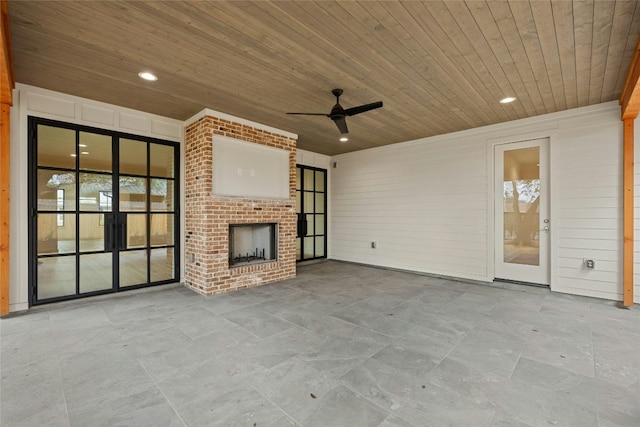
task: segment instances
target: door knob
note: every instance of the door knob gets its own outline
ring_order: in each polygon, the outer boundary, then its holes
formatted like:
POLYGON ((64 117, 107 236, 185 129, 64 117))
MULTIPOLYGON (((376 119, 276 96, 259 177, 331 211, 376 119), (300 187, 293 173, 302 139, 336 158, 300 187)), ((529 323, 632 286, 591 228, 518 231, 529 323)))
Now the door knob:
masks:
POLYGON ((545 226, 539 231, 543 231, 548 233, 549 231, 549 226, 545 226))

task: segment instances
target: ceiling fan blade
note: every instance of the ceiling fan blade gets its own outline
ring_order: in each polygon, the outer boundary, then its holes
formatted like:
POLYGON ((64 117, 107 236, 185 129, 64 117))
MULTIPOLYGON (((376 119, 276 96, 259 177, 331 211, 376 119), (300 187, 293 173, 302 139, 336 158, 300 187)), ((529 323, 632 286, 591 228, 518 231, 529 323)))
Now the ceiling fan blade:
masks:
POLYGON ((348 130, 345 118, 345 116, 337 118, 333 119, 333 120, 338 128, 340 130, 341 134, 347 134, 348 130))
POLYGON ((323 113, 308 113, 292 112, 288 112, 285 114, 294 115, 311 115, 320 116, 324 116, 328 117, 330 115, 323 113))
POLYGON ((379 102, 376 102, 359 106, 350 108, 344 110, 344 115, 347 116, 352 116, 358 114, 375 109, 379 108, 383 106, 383 102, 381 101, 377 101, 379 102))

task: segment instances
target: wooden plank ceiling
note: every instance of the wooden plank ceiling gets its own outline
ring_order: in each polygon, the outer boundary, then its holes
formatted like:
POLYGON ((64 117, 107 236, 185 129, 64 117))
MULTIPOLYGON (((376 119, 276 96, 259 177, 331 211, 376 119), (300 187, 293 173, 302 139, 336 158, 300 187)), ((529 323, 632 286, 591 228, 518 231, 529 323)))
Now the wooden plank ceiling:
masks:
POLYGON ((9 1, 16 81, 183 120, 207 107, 299 134, 299 148, 327 154, 337 154, 619 99, 640 29, 640 2, 633 1, 430 1, 426 2, 192 1, 9 1), (330 92, 334 88, 345 89, 341 101, 344 108, 381 100, 385 107, 347 119, 350 142, 338 143, 339 132, 329 118, 285 115, 289 111, 328 113, 335 102, 330 92), (136 74, 146 69, 159 75, 158 82, 144 82, 136 74), (503 105, 497 101, 506 96, 517 96, 515 103, 503 105))

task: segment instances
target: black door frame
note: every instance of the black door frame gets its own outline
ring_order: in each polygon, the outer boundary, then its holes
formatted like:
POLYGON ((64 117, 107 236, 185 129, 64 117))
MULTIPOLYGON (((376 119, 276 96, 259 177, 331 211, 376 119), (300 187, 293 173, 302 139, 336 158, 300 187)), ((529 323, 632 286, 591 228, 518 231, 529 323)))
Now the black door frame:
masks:
MULTIPOLYGON (((295 260, 298 262, 310 261, 320 259, 326 259, 328 251, 327 241, 328 235, 327 231, 328 215, 327 209, 328 199, 328 170, 326 169, 298 164, 296 166, 296 174, 298 169, 301 169, 300 182, 300 190, 296 189, 297 196, 300 200, 300 212, 297 212, 297 230, 296 239, 300 239, 300 243, 301 259, 295 260), (314 258, 304 258, 304 238, 307 232, 307 221, 305 216, 304 195, 304 170, 314 170, 314 188, 313 193, 316 194, 315 183, 315 171, 323 172, 324 180, 324 210, 324 256, 315 256, 316 252, 314 237, 314 258)), ((315 207, 315 196, 314 199, 314 218, 316 214, 315 207)), ((314 231, 315 234, 315 226, 314 231)))
MULTIPOLYGON (((28 116, 28 210, 29 214, 28 227, 28 272, 29 306, 76 299, 172 283, 180 280, 181 251, 180 246, 180 142, 91 127, 33 116, 28 116), (104 173, 112 176, 112 211, 104 213, 105 233, 105 247, 103 251, 89 251, 82 254, 112 253, 112 288, 84 293, 80 293, 79 286, 80 265, 77 259, 80 255, 78 238, 80 225, 79 180, 76 178, 76 202, 74 211, 53 211, 44 213, 72 213, 76 215, 76 247, 74 252, 65 256, 72 256, 76 259, 75 266, 75 281, 76 287, 75 294, 43 299, 37 299, 37 271, 38 261, 37 244, 38 186, 38 169, 65 170, 78 174, 81 172, 77 161, 74 169, 55 167, 38 167, 37 129, 38 125, 42 125, 72 130, 76 135, 76 146, 78 146, 79 132, 85 132, 109 136, 112 138, 112 169, 110 173, 104 173), (119 211, 119 139, 129 139, 147 143, 147 173, 145 177, 149 179, 145 215, 147 216, 146 227, 147 274, 146 283, 119 288, 119 253, 123 251, 122 232, 124 228, 121 218, 128 213, 119 211), (173 211, 165 212, 173 215, 173 245, 151 246, 150 242, 151 197, 151 179, 155 178, 164 179, 168 178, 152 176, 150 172, 150 143, 173 147, 174 154, 173 201, 173 211), (151 262, 150 257, 152 249, 173 248, 174 279, 151 282, 151 262), (108 221, 111 227, 107 227, 108 221)), ((92 170, 88 173, 98 173, 92 170)), ((49 255, 55 257, 60 255, 49 255)))

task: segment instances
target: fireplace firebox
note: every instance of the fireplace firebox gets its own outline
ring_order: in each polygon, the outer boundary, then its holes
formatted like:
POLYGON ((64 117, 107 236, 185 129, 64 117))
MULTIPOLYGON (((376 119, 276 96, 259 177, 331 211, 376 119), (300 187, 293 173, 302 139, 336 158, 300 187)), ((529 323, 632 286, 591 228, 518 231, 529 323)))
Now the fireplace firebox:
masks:
POLYGON ((277 260, 277 223, 259 224, 229 224, 229 265, 235 267, 268 262, 272 262, 277 260))

